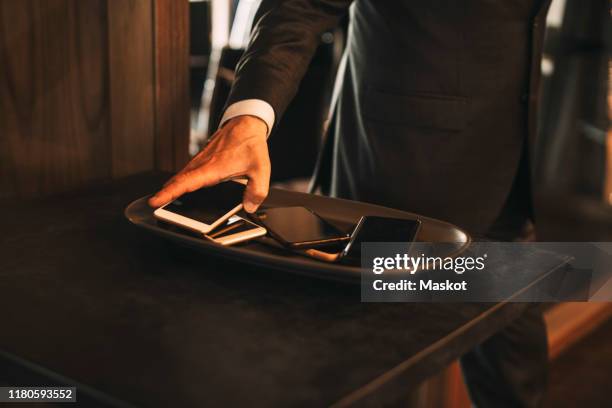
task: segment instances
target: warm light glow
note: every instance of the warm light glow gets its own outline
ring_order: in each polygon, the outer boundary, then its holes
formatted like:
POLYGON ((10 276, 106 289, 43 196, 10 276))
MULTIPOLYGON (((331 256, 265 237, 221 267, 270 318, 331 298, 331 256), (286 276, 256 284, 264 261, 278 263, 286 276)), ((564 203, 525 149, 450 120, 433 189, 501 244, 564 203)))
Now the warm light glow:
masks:
POLYGON ((547 76, 551 76, 554 72, 554 63, 552 59, 548 56, 544 55, 542 58, 541 63, 541 70, 543 75, 547 76))
POLYGON ((565 10, 566 0, 553 0, 550 6, 546 21, 548 27, 553 27, 557 28, 561 27, 565 10))
POLYGON ((231 30, 229 41, 229 47, 235 49, 246 48, 250 37, 250 33, 254 17, 261 2, 261 0, 241 0, 238 5, 231 30))
POLYGON ((211 18, 212 22, 211 37, 211 42, 213 49, 220 49, 227 45, 230 27, 229 28, 230 20, 230 0, 211 0, 211 18))

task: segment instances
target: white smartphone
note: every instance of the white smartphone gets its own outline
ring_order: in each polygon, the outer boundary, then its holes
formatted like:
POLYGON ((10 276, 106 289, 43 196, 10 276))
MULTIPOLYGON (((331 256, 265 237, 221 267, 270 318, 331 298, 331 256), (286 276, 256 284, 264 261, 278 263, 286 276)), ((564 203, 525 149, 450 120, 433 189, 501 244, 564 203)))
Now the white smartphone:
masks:
POLYGON ((242 202, 245 186, 242 182, 228 181, 210 187, 206 187, 190 193, 185 194, 179 198, 155 210, 153 216, 164 221, 202 234, 206 234, 225 222, 233 215, 242 209, 242 202))
POLYGON ((234 216, 230 217, 226 224, 218 228, 213 232, 205 235, 206 238, 222 245, 231 245, 243 242, 266 235, 266 229, 235 214, 234 216))

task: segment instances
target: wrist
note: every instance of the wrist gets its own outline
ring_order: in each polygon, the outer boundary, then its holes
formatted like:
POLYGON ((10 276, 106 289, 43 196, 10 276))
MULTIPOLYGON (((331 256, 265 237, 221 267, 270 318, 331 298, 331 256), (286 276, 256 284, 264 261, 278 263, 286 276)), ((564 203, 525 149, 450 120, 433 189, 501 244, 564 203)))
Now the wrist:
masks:
POLYGON ((238 128, 242 131, 246 131, 250 134, 254 134, 264 136, 262 137, 267 138, 268 130, 268 126, 265 121, 260 118, 256 116, 250 115, 241 115, 230 119, 221 127, 224 128, 238 128))

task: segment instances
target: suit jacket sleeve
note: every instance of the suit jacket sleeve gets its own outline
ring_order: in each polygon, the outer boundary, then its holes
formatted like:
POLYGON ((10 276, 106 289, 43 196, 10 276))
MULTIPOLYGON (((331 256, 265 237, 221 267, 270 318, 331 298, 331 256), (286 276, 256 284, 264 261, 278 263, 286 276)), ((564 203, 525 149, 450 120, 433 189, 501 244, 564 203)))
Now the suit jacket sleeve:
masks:
POLYGON ((236 102, 247 99, 259 99, 267 102, 273 107, 277 123, 296 93, 301 80, 319 43, 320 35, 327 30, 334 28, 346 13, 353 0, 263 0, 257 12, 248 47, 237 65, 235 80, 226 104, 226 108, 236 102))

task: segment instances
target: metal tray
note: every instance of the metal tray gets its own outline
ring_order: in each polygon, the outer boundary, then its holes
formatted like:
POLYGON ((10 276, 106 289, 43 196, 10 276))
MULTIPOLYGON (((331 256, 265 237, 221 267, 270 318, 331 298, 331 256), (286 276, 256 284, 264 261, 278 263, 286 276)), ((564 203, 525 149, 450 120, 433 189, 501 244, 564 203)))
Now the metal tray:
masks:
MULTIPOLYGON (((235 246, 223 246, 167 226, 154 218, 153 211, 147 204, 148 196, 136 200, 126 208, 125 215, 130 222, 160 236, 208 255, 226 257, 233 260, 317 278, 359 283, 361 271, 361 267, 320 261, 286 250, 267 237, 235 246)), ((442 252, 438 256, 454 256, 464 251, 470 244, 470 236, 464 231, 450 223, 403 211, 366 203, 276 189, 272 189, 262 207, 293 206, 297 205, 309 208, 340 228, 348 230, 364 215, 386 216, 407 219, 420 219, 422 224, 416 241, 436 243, 444 243, 442 252)))

